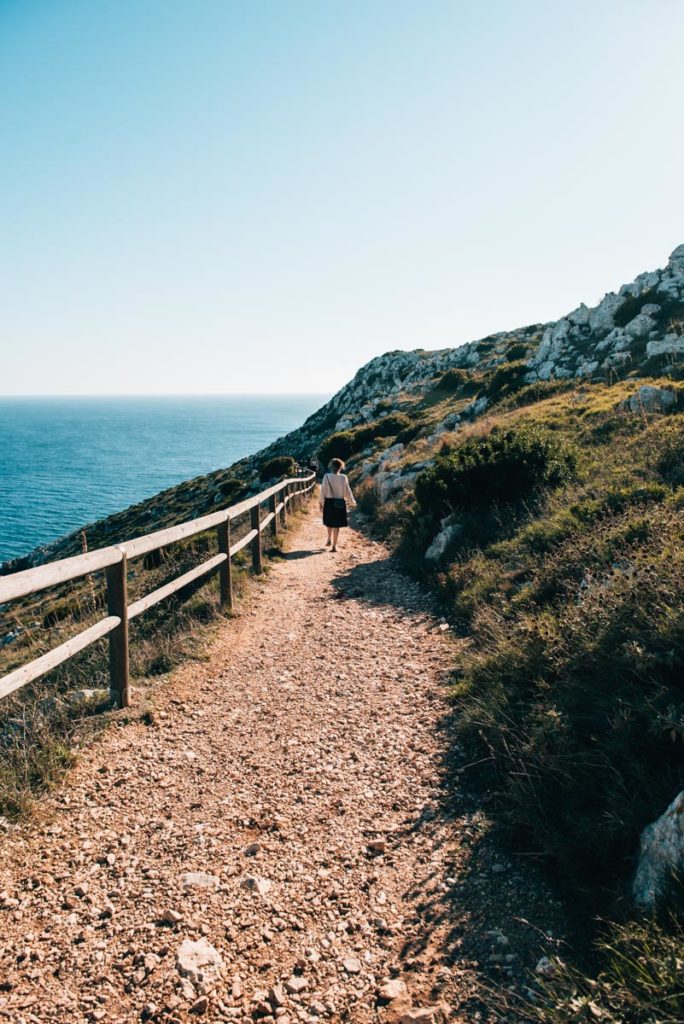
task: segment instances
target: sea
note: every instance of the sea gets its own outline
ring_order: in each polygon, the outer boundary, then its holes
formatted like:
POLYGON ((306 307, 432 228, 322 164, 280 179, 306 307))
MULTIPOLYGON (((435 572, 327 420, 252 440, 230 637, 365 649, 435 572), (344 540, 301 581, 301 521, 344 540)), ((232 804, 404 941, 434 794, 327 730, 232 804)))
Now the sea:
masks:
POLYGON ((101 397, 0 397, 0 563, 22 555, 85 524, 121 510, 179 482, 225 467, 255 452, 299 426, 331 396, 306 394, 300 395, 101 397))

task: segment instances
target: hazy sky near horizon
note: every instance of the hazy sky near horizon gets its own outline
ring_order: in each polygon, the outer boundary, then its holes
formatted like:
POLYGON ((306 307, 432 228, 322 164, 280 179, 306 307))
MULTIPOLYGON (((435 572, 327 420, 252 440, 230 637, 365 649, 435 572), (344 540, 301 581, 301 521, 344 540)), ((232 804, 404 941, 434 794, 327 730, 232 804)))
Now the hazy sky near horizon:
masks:
POLYGON ((0 393, 333 392, 369 359, 390 349, 451 347, 496 331, 559 317, 583 301, 591 303, 640 272, 664 265, 672 248, 684 241, 683 0, 481 0, 253 0, 0 0, 0 393))

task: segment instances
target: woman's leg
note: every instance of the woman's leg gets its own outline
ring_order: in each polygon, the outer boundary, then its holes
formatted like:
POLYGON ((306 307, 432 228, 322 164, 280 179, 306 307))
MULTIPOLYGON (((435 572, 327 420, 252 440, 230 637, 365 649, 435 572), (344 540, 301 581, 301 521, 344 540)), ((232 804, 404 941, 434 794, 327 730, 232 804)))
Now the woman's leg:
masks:
POLYGON ((326 527, 327 531, 327 539, 326 546, 330 545, 331 543, 331 536, 333 531, 332 527, 327 526, 329 527, 326 527))
POLYGON ((336 549, 337 542, 339 534, 339 529, 340 528, 336 527, 332 529, 332 550, 336 549))

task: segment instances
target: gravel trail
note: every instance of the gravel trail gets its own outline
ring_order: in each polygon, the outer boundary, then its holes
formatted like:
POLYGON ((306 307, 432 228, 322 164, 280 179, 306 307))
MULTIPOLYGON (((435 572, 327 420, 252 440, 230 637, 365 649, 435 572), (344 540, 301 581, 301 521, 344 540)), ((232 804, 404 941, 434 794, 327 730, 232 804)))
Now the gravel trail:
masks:
POLYGON ((398 1022, 495 1019, 474 994, 478 963, 484 949, 507 986, 519 984, 519 967, 527 954, 504 926, 526 900, 530 884, 517 869, 485 852, 472 868, 479 835, 486 835, 486 821, 479 810, 452 807, 441 783, 447 751, 445 681, 458 642, 431 612, 429 597, 397 571, 383 547, 350 528, 337 554, 321 548, 324 531, 312 506, 286 540, 286 554, 253 589, 238 618, 227 622, 208 643, 206 661, 185 663, 154 694, 156 710, 150 719, 113 727, 84 754, 59 793, 43 802, 35 819, 0 838, 0 1018, 15 1022, 250 1021, 398 1022), (492 906, 503 926, 492 926, 492 906), (473 933, 482 945, 468 948, 473 933))

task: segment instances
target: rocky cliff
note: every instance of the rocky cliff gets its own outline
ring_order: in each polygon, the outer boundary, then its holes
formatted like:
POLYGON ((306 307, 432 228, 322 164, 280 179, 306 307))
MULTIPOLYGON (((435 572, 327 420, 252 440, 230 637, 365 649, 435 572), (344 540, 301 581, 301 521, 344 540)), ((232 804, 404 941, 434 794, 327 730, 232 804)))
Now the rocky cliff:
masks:
POLYGON ((424 392, 430 381, 451 368, 484 372, 511 361, 523 361, 526 366, 525 381, 577 378, 612 380, 626 376, 658 375, 670 372, 684 360, 684 244, 676 247, 664 269, 645 272, 615 292, 609 292, 593 309, 583 304, 557 321, 501 332, 456 348, 433 351, 394 351, 373 359, 321 409, 308 419, 304 426, 273 446, 279 450, 289 447, 303 455, 329 430, 343 430, 377 416, 378 401, 397 400, 424 392))

